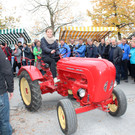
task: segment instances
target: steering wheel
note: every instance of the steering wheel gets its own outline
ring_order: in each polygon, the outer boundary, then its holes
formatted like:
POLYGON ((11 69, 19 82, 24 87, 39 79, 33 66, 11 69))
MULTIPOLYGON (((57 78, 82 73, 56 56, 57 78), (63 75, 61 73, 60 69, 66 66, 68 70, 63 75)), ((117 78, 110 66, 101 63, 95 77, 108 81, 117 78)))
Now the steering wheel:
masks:
POLYGON ((57 52, 59 50, 62 49, 62 51, 61 52, 59 52, 59 56, 60 58, 63 58, 64 55, 66 54, 67 55, 68 49, 64 47, 58 48, 55 50, 57 52), (64 52, 66 50, 66 52, 63 55, 62 52, 64 52), (63 49, 62 49, 63 48, 63 49))
POLYGON ((73 51, 73 57, 76 57, 77 54, 79 58, 80 56, 80 55, 77 51, 73 51))

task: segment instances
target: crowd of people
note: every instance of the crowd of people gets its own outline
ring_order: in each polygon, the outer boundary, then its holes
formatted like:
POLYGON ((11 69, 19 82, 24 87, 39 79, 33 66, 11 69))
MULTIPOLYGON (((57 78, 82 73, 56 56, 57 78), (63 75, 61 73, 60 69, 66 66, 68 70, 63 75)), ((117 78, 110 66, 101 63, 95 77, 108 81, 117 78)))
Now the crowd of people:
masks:
POLYGON ((135 83, 135 37, 132 37, 132 39, 129 43, 125 37, 121 40, 117 41, 114 39, 109 39, 105 41, 104 39, 101 39, 101 42, 93 41, 92 39, 88 39, 84 42, 82 38, 74 40, 75 39, 70 39, 68 44, 66 43, 64 39, 62 39, 59 41, 54 38, 52 29, 50 28, 45 31, 45 35, 40 41, 36 39, 35 38, 34 42, 30 45, 29 46, 25 43, 22 44, 19 40, 18 44, 15 44, 15 48, 16 49, 12 50, 8 47, 6 43, 2 43, 1 46, 2 50, 4 51, 10 62, 11 62, 11 57, 14 56, 14 61, 13 68, 14 76, 16 73, 16 67, 21 68, 21 65, 25 66, 26 65, 36 65, 37 60, 38 56, 42 56, 42 60, 46 63, 48 63, 54 79, 57 81, 56 76, 56 64, 59 59, 59 54, 61 54, 63 58, 68 57, 77 57, 98 58, 103 58, 108 60, 112 62, 116 68, 116 78, 117 84, 120 84, 120 80, 125 80, 125 82, 128 82, 128 77, 130 74, 133 78, 135 83))
POLYGON ((38 58, 38 56, 40 56, 44 62, 49 64, 50 68, 51 71, 55 82, 59 81, 56 76, 56 64, 60 58, 60 53, 62 58, 69 57, 81 57, 106 59, 113 63, 116 68, 116 78, 117 84, 120 84, 120 80, 125 80, 125 82, 128 82, 128 76, 131 75, 134 80, 133 82, 135 83, 135 37, 132 37, 132 39, 129 43, 126 38, 124 38, 120 41, 117 42, 115 39, 109 39, 105 41, 103 38, 99 44, 96 40, 94 43, 92 39, 87 39, 86 44, 81 38, 77 40, 71 39, 69 44, 65 43, 65 40, 61 39, 60 42, 54 38, 52 29, 48 28, 45 32, 45 36, 40 41, 36 39, 29 47, 26 42, 22 44, 20 41, 16 44, 14 45, 16 49, 12 50, 6 43, 0 43, 1 48, 0 49, 0 55, 1 53, 0 62, 0 115, 0 134, 11 135, 14 131, 11 126, 9 120, 9 100, 13 97, 14 83, 13 76, 13 72, 15 76, 17 66, 20 69, 23 64, 23 66, 28 65, 36 65, 38 58), (14 61, 12 66, 12 57, 14 57, 14 61), (9 99, 8 97, 8 92, 10 95, 9 99))

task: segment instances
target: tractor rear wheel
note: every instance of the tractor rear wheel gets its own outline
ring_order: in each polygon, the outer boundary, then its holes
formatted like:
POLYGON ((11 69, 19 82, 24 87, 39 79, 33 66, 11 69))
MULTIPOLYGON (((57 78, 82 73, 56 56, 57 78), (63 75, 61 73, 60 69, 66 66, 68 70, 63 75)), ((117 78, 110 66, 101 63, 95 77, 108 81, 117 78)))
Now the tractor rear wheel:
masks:
POLYGON ((36 111, 40 108, 42 101, 40 87, 38 83, 38 80, 32 81, 29 75, 26 71, 22 71, 19 77, 19 81, 20 93, 21 96, 24 104, 29 111, 36 111))
POLYGON ((108 104, 109 110, 110 111, 109 114, 113 116, 117 116, 117 117, 121 116, 126 112, 127 106, 127 102, 126 97, 123 91, 119 89, 117 90, 114 89, 112 93, 113 97, 113 102, 110 104, 108 104))
POLYGON ((70 100, 68 99, 62 99, 64 100, 60 100, 57 105, 57 113, 59 124, 63 133, 67 135, 74 134, 72 133, 76 132, 77 128, 77 117, 73 106, 70 100))

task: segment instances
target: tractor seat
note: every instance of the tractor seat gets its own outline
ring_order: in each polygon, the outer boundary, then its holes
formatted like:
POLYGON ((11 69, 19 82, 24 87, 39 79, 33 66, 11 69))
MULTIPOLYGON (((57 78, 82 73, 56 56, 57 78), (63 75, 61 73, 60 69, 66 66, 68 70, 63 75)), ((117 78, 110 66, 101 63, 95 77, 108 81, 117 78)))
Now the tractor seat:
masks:
POLYGON ((40 56, 37 56, 37 61, 40 62, 41 67, 44 68, 49 68, 49 64, 45 63, 44 62, 40 56))
POLYGON ((45 63, 41 60, 41 67, 46 68, 46 69, 49 68, 49 64, 45 63))

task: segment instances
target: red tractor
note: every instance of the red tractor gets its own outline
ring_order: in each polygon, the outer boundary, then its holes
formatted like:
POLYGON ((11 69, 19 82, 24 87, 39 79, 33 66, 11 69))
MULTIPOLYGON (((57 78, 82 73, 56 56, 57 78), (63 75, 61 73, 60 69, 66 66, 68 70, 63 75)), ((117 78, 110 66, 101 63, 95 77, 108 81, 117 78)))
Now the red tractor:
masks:
POLYGON ((59 101, 57 105, 57 113, 59 124, 63 133, 67 135, 74 133, 77 129, 77 119, 76 114, 86 112, 97 108, 109 113, 110 115, 115 116, 120 116, 124 114, 127 108, 127 101, 125 95, 121 90, 117 90, 114 88, 116 72, 114 65, 110 62, 104 59, 88 58, 80 58, 72 57, 60 59, 57 63, 57 77, 61 81, 54 84, 53 78, 48 65, 43 62, 40 57, 37 61, 41 63, 41 68, 45 73, 43 76, 40 71, 37 67, 33 66, 24 66, 20 69, 18 74, 20 79, 19 80, 20 91, 22 99, 26 108, 30 111, 35 111, 39 109, 41 105, 42 100, 41 98, 41 94, 52 93, 56 91, 62 96, 66 96, 73 97, 78 102, 79 102, 81 107, 74 109, 72 102, 68 99, 64 99, 59 101))

